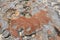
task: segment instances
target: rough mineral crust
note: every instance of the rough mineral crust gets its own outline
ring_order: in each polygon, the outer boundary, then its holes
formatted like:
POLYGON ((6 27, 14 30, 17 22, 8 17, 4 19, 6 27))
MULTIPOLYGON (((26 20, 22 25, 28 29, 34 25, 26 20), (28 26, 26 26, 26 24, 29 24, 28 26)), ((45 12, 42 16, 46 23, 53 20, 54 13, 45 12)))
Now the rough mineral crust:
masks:
POLYGON ((0 40, 60 40, 60 0, 0 0, 0 40))

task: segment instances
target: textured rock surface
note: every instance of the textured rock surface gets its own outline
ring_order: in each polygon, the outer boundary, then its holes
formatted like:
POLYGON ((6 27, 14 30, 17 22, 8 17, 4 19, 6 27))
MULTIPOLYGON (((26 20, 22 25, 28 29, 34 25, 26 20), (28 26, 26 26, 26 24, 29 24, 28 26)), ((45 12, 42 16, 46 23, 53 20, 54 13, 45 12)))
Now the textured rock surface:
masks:
POLYGON ((0 0, 0 40, 60 40, 60 0, 0 0), (27 32, 27 31, 31 30, 31 32, 27 32), (19 25, 22 24, 22 27, 19 25), (18 30, 15 28, 18 27, 18 30), (35 27, 31 27, 32 25, 35 27), (24 18, 19 18, 22 17, 24 18), (49 20, 50 17, 50 22, 49 20), (40 22, 40 26, 39 24, 40 22), (13 23, 13 27, 12 25, 13 23), (27 27, 28 25, 29 27, 27 27), (42 10, 44 11, 41 11, 42 10), (25 19, 26 18, 28 19, 25 19), (26 36, 25 34, 26 33, 26 36))

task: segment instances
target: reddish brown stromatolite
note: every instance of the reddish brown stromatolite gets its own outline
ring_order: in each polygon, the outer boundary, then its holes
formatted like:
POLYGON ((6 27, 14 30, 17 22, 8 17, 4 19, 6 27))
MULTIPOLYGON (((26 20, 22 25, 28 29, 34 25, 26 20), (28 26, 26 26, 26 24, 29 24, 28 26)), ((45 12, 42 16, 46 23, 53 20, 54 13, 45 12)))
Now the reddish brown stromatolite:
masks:
POLYGON ((23 28, 24 32, 24 34, 30 34, 36 30, 36 29, 40 28, 45 24, 49 24, 47 23, 51 20, 50 19, 47 15, 47 12, 43 10, 41 10, 41 11, 32 16, 33 17, 27 18, 23 16, 16 19, 12 19, 10 24, 10 28, 9 26, 10 29, 8 29, 14 37, 18 37, 18 32, 16 30, 20 29, 18 28, 23 28), (30 31, 26 31, 29 26, 31 29, 30 31), (17 25, 16 29, 12 28, 14 26, 12 25, 17 25), (14 35, 14 33, 15 33, 15 34, 14 35))

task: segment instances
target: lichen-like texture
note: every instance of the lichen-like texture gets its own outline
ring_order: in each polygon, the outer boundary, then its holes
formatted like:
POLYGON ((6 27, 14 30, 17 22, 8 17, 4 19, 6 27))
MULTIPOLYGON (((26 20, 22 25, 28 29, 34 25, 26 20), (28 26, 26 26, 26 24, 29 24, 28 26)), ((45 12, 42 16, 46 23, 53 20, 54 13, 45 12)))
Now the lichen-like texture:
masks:
POLYGON ((60 40, 60 1, 58 0, 0 0, 0 40, 60 40))

